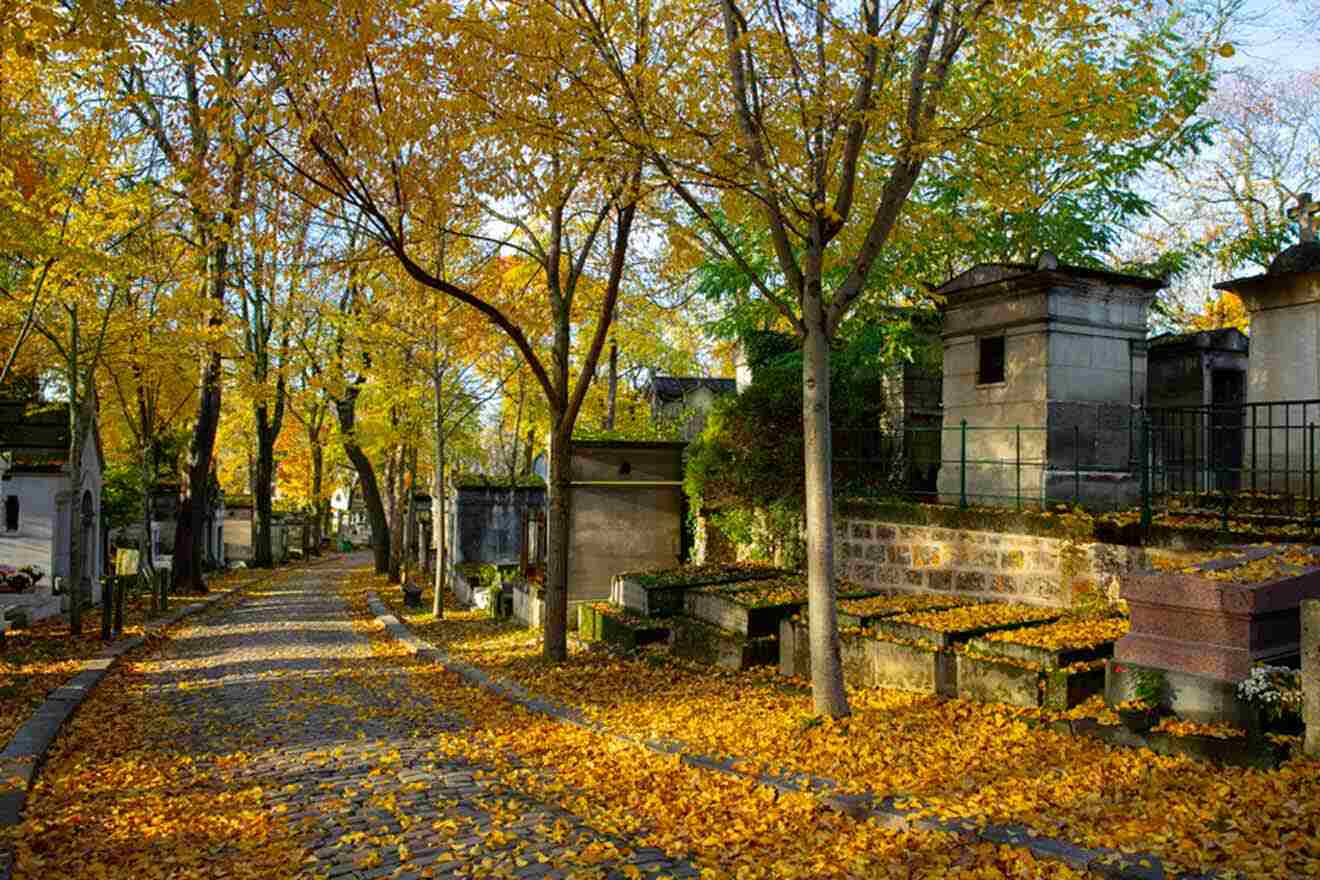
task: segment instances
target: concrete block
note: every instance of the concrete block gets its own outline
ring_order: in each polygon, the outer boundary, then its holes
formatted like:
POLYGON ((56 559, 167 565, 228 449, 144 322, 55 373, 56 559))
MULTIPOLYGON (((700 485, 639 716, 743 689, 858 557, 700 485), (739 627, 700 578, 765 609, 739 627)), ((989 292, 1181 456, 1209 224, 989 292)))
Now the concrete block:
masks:
POLYGON ((867 646, 874 686, 927 694, 933 693, 953 697, 957 692, 957 669, 953 654, 947 652, 877 639, 868 639, 867 646))
POLYGON ((956 662, 958 697, 984 702, 1001 703, 1030 708, 1038 707, 1041 702, 1042 679, 1040 670, 963 654, 956 654, 956 662))

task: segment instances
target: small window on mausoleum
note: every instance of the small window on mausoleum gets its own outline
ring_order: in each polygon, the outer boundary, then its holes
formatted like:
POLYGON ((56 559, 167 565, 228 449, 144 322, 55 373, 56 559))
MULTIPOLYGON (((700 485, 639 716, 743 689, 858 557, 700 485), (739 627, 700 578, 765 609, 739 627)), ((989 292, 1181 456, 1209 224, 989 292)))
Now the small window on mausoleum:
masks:
POLYGON ((978 340, 979 352, 979 364, 977 380, 978 384, 1000 383, 1005 381, 1005 337, 1001 336, 983 337, 978 340))
POLYGON ((7 495, 4 501, 4 522, 5 530, 11 532, 18 531, 19 527, 19 498, 14 495, 7 495))

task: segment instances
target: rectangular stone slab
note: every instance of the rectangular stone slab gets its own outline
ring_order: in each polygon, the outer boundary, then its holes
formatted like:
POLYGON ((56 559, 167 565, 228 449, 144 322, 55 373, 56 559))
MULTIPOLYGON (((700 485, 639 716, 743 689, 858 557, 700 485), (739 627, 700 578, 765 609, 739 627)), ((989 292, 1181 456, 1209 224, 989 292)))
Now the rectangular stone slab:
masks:
POLYGON ((723 594, 714 592, 694 591, 688 593, 685 598, 686 611, 690 617, 723 629, 754 637, 777 635, 780 622, 798 612, 806 603, 802 602, 756 607, 749 607, 739 602, 736 593, 723 594))
POLYGON ((633 650, 639 646, 668 640, 669 629, 649 622, 638 623, 596 608, 589 603, 578 606, 579 620, 579 637, 588 640, 605 642, 624 650, 633 650))
POLYGON ((913 692, 953 697, 957 695, 957 674, 956 663, 952 652, 929 650, 875 638, 866 638, 865 644, 873 678, 873 686, 913 692))
MULTIPOLYGON (((779 638, 779 674, 787 676, 809 679, 811 675, 811 660, 807 621, 787 617, 780 623, 779 638)), ((874 686, 874 677, 869 649, 870 638, 860 633, 850 632, 840 632, 841 660, 845 684, 855 688, 874 686)))
MULTIPOLYGON (((896 608, 879 614, 857 615, 846 613, 841 609, 838 614, 839 625, 864 628, 872 626, 881 620, 907 613, 905 609, 896 608)), ((955 596, 940 596, 938 604, 922 610, 929 611, 946 610, 976 604, 976 600, 970 598, 955 596)))
POLYGON ((1028 708, 1045 707, 1058 710, 1069 709, 1104 691, 1105 671, 1103 667, 1072 672, 1059 668, 1028 668, 1005 662, 959 653, 957 657, 957 684, 959 697, 978 701, 1003 703, 1028 708))
POLYGON ((1035 709, 1041 704, 1043 687, 1041 670, 1030 669, 1008 663, 957 654, 956 658, 958 694, 960 698, 990 703, 1001 703, 1035 709))
POLYGON ((924 641, 940 648, 947 648, 990 632, 1002 631, 1040 625, 1059 618, 1044 618, 1016 623, 1002 624, 978 627, 957 631, 938 631, 914 624, 891 620, 879 620, 875 626, 878 634, 891 636, 898 639, 914 641, 924 641))
POLYGON ((772 665, 778 661, 778 641, 776 637, 750 638, 738 633, 732 633, 681 617, 674 619, 669 641, 670 651, 673 655, 705 664, 737 671, 757 666, 772 665))
POLYGON ((1027 661, 1042 667, 1062 668, 1071 664, 1106 658, 1112 656, 1114 643, 1108 642, 1085 648, 1053 649, 1043 648, 1035 646, 982 638, 974 638, 968 643, 969 647, 978 653, 1027 661))
POLYGON ((1234 682, 1247 678, 1254 663, 1277 660, 1299 652, 1301 600, 1320 597, 1320 569, 1256 584, 1238 584, 1180 572, 1131 575, 1122 579, 1121 594, 1131 610, 1132 630, 1115 644, 1116 660, 1234 682))
POLYGON ((763 580, 787 574, 777 569, 767 569, 728 573, 724 575, 705 577, 668 585, 647 585, 635 578, 616 575, 611 582, 610 601, 644 617, 658 617, 669 616, 684 613, 684 596, 688 591, 696 588, 721 584, 732 584, 746 581, 763 580))

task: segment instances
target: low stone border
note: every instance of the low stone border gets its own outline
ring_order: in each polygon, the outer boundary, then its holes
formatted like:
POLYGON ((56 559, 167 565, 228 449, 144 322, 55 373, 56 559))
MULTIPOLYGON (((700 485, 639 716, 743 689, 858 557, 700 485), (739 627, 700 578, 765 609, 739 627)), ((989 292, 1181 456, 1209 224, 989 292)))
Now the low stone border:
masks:
POLYGON ((1169 874, 1156 856, 1146 853, 1133 854, 1107 848, 1085 848, 1060 839, 1038 835, 1021 825, 981 823, 970 820, 948 820, 920 817, 923 808, 898 804, 910 804, 917 799, 867 794, 853 795, 840 793, 841 786, 833 780, 804 773, 792 773, 776 776, 750 773, 735 768, 742 760, 734 758, 720 759, 688 752, 685 743, 673 740, 642 740, 619 733, 569 707, 537 697, 518 684, 497 678, 457 659, 412 633, 373 592, 368 594, 369 608, 388 633, 417 657, 437 663, 474 686, 507 699, 527 709, 656 754, 674 756, 687 765, 753 781, 782 793, 809 793, 825 806, 861 821, 870 819, 895 830, 935 831, 955 834, 970 843, 979 841, 1025 848, 1036 858, 1062 862, 1077 870, 1119 880, 1215 880, 1224 876, 1217 873, 1169 874))
MULTIPOLYGON (((275 568, 269 575, 215 594, 195 603, 183 606, 146 626, 143 635, 112 642, 96 656, 82 661, 80 672, 47 695, 44 701, 26 722, 15 731, 0 754, 0 830, 19 824, 28 795, 51 744, 62 727, 122 656, 144 644, 149 636, 210 608, 240 591, 261 583, 281 571, 275 568)), ((11 854, 0 849, 0 880, 9 880, 11 866, 11 854)), ((309 566, 339 558, 335 556, 305 565, 309 566)))

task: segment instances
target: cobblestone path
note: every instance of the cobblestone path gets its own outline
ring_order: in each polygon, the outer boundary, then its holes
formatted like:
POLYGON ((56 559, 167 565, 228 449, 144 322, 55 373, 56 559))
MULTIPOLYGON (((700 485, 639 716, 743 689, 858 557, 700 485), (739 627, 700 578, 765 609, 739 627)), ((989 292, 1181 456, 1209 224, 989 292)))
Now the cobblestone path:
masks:
POLYGON ((242 766, 235 780, 261 787, 269 807, 301 830, 313 853, 307 865, 289 866, 288 876, 345 878, 506 876, 522 878, 574 876, 574 870, 555 866, 556 853, 592 848, 603 855, 598 876, 651 876, 694 877, 693 867, 666 859, 662 852, 588 830, 571 814, 492 781, 488 769, 436 751, 436 733, 460 730, 460 725, 406 685, 406 672, 372 655, 369 640, 353 630, 348 608, 331 587, 360 557, 301 572, 175 634, 149 672, 151 689, 187 727, 179 744, 197 762, 238 760, 242 766))

